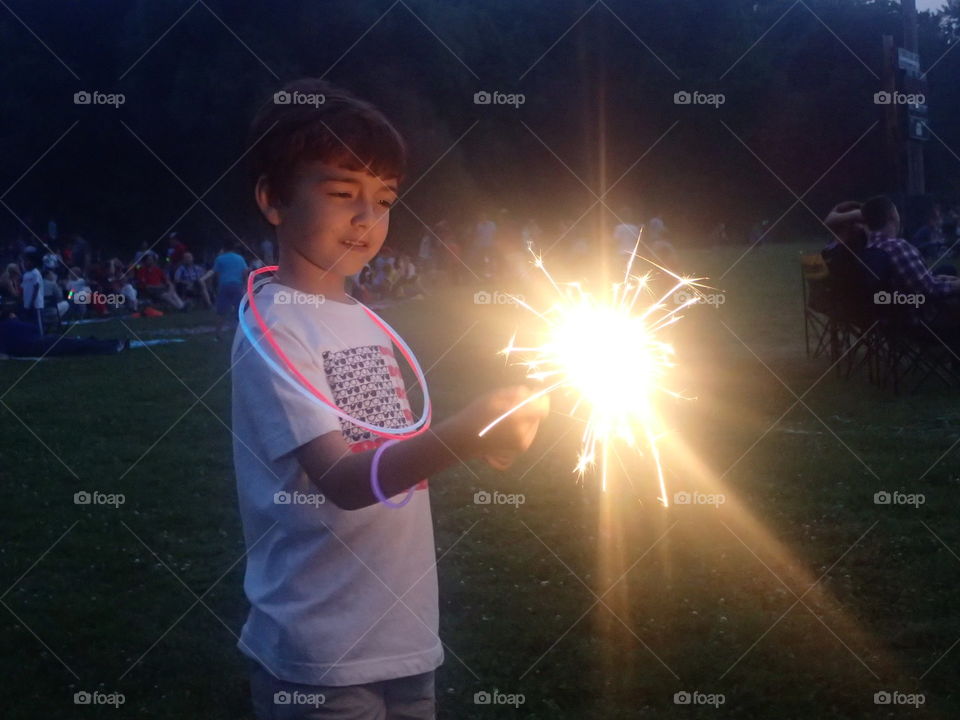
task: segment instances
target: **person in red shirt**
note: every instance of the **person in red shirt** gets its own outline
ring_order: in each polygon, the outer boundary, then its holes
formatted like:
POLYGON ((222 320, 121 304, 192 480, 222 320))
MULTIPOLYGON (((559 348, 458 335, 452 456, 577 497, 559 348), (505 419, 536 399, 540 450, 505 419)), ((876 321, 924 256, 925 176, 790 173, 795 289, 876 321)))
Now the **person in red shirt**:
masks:
POLYGON ((155 302, 165 301, 178 310, 182 310, 186 304, 178 295, 170 279, 163 269, 157 265, 155 254, 147 253, 136 268, 135 276, 137 288, 143 297, 155 302))

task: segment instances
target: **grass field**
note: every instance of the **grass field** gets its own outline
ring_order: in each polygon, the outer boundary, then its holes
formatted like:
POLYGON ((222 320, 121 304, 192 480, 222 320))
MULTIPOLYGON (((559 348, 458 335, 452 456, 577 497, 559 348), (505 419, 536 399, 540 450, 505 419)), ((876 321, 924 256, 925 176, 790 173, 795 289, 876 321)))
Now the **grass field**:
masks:
MULTIPOLYGON (((857 377, 845 381, 829 371, 828 362, 804 357, 796 245, 764 247, 721 277, 743 248, 690 253, 683 260, 688 271, 711 276, 726 300, 719 308, 695 307, 674 334, 679 360, 676 386, 697 397, 665 407, 677 441, 666 445, 669 492, 724 494, 724 504, 657 506, 646 461, 622 454, 624 473, 634 479, 600 495, 589 476, 581 487, 571 472, 580 426, 558 412, 548 419, 530 453, 506 474, 475 464, 452 468, 431 480, 440 584, 441 634, 448 651, 436 683, 442 718, 789 717, 793 718, 958 717, 960 536, 957 520, 960 470, 958 395, 932 385, 916 396, 893 397, 857 377), (520 506, 475 504, 477 490, 524 494, 520 506), (875 504, 879 490, 924 495, 920 506, 875 504), (475 692, 498 692, 522 705, 475 705, 475 692), (875 692, 901 693, 891 705, 875 705, 875 692), (688 705, 674 703, 677 692, 698 693, 688 705)), ((235 641, 247 609, 242 591, 243 553, 231 460, 228 347, 199 332, 182 343, 133 350, 116 357, 0 363, 0 501, 4 510, 0 564, 3 718, 250 718, 245 667, 235 641), (77 707, 72 694, 80 690, 124 693, 124 706, 77 707), (73 504, 76 491, 124 494, 120 507, 73 504)), ((384 312, 416 351, 428 373, 437 416, 443 418, 475 394, 518 377, 495 356, 521 315, 513 307, 473 304, 473 288, 461 288, 384 312)), ((98 336, 158 337, 155 331, 210 324, 211 317, 197 314, 84 326, 98 336)))

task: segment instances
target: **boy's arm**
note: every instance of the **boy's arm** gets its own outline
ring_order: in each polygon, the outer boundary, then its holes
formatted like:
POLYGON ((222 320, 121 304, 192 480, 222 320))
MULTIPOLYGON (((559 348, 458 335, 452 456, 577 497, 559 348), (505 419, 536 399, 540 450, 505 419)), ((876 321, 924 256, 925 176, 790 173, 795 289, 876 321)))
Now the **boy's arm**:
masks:
MULTIPOLYGON (((480 398, 451 418, 439 424, 429 432, 396 444, 381 453, 378 469, 379 485, 385 497, 393 497, 424 479, 458 462, 482 456, 497 469, 506 469, 533 441, 541 418, 548 412, 549 404, 546 398, 527 405, 500 423, 482 438, 477 435, 485 425, 529 396, 530 392, 526 387, 514 387, 492 392, 480 398)), ((328 499, 342 509, 351 510, 364 508, 378 502, 371 488, 370 473, 374 450, 353 454, 339 431, 323 434, 294 451, 298 461, 311 480, 328 499)))
POLYGON ((832 209, 823 222, 832 229, 838 228, 845 224, 852 222, 863 222, 862 214, 860 209, 856 209, 839 213, 836 209, 832 209))

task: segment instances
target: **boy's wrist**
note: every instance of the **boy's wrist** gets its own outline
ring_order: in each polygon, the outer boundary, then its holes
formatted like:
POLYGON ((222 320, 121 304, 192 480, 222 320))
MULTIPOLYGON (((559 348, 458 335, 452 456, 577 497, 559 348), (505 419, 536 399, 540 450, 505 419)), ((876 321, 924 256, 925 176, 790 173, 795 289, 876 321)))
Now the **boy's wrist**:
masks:
POLYGON ((469 460, 479 454, 479 444, 475 432, 464 426, 457 415, 438 424, 433 431, 445 447, 460 460, 469 460))

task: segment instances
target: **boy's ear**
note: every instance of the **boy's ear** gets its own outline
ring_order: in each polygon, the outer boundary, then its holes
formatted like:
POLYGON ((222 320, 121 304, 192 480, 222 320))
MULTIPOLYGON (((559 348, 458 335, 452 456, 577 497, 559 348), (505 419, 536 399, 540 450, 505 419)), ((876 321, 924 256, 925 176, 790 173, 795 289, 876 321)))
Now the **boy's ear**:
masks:
POLYGON ((276 226, 281 223, 281 217, 279 209, 273 202, 266 179, 266 175, 261 175, 256 184, 254 191, 256 203, 264 217, 271 225, 276 226))

